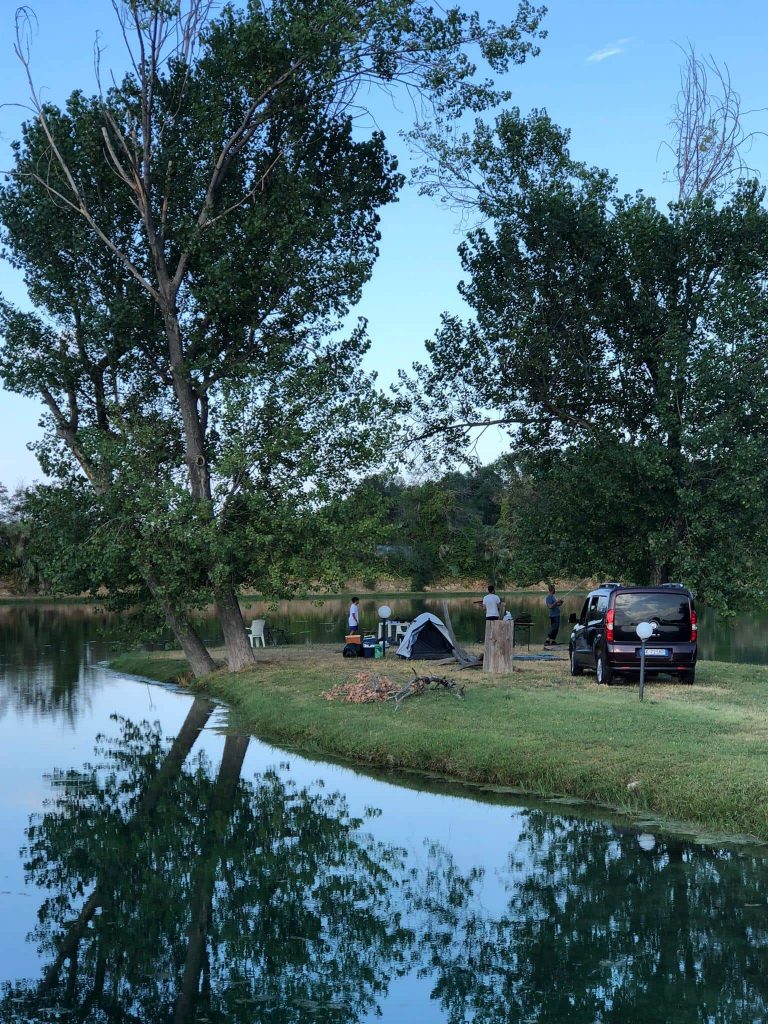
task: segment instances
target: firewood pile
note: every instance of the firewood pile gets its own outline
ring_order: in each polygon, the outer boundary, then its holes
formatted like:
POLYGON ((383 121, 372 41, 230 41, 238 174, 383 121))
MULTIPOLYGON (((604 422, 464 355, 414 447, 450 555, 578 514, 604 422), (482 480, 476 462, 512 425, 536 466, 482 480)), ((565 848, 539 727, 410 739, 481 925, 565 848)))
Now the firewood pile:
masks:
POLYGON ((438 689, 443 687, 459 699, 463 698, 464 686, 458 686, 456 681, 443 676, 419 675, 412 669, 415 677, 403 686, 387 676, 363 671, 356 673, 353 682, 338 684, 322 694, 324 699, 361 704, 392 700, 398 708, 407 697, 423 695, 428 689, 438 689))

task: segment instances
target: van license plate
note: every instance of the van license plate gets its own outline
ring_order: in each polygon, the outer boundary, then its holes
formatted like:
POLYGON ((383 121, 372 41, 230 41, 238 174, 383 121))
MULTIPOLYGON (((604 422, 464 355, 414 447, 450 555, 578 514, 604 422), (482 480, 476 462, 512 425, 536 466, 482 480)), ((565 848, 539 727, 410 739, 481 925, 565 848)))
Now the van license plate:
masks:
POLYGON ((658 656, 665 657, 669 655, 669 650, 665 648, 646 648, 646 656, 658 656))

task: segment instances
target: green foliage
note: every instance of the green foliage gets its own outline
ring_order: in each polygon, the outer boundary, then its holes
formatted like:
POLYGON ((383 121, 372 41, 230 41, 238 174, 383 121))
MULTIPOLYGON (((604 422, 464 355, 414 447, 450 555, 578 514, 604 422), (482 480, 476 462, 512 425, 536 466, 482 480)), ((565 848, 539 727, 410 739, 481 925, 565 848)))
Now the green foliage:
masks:
POLYGON ((420 409, 428 438, 445 437, 454 445, 465 441, 471 424, 493 420, 507 424, 526 484, 508 526, 508 547, 515 551, 512 577, 524 583, 548 574, 588 575, 604 573, 636 581, 683 579, 720 607, 743 600, 768 569, 768 534, 762 524, 762 497, 768 488, 768 359, 765 269, 768 264, 768 221, 761 188, 746 182, 721 206, 706 197, 673 204, 665 214, 646 195, 621 196, 609 175, 570 160, 566 136, 538 111, 525 118, 512 109, 498 117, 496 131, 478 130, 464 157, 480 179, 474 194, 477 213, 490 222, 473 230, 460 250, 467 279, 460 287, 476 317, 468 324, 447 316, 430 346, 431 366, 417 368, 423 388, 420 409))
POLYGON ((383 543, 383 554, 391 570, 410 577, 412 590, 420 590, 439 579, 480 577, 497 580, 500 560, 496 548, 496 528, 501 506, 501 497, 505 484, 502 465, 497 465, 466 473, 451 472, 433 480, 410 484, 397 480, 379 479, 370 483, 379 491, 387 522, 379 536, 383 543))

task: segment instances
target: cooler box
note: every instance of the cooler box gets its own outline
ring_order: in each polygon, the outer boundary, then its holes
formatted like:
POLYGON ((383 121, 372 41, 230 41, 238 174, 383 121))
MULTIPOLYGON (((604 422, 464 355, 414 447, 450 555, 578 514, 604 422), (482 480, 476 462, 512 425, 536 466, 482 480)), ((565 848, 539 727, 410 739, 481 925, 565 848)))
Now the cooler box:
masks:
POLYGON ((351 634, 345 636, 345 644, 356 644, 360 645, 362 642, 362 637, 358 634, 351 634))
POLYGON ((362 656, 366 658, 373 658, 375 654, 376 638, 372 635, 366 635, 363 637, 362 656))

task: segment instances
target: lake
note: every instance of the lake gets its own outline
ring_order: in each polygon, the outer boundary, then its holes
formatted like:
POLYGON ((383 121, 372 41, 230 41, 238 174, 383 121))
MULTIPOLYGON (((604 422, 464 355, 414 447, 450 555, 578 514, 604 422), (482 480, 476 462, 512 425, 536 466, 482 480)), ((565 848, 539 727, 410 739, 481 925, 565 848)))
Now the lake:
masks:
POLYGON ((4 784, 0 793, 0 1022, 251 1024, 258 1022, 344 1024, 518 1024, 608 1024, 741 1024, 768 1020, 768 864, 764 848, 705 846, 618 819, 594 818, 577 806, 529 800, 417 777, 367 773, 283 751, 229 729, 225 707, 112 672, 101 663, 112 651, 115 621, 84 607, 49 608, 0 607, 0 754, 4 784))

